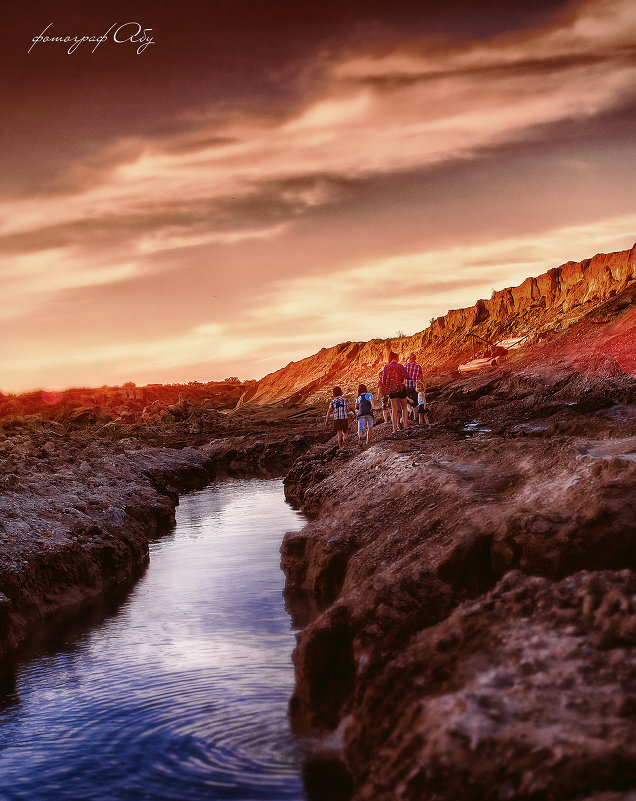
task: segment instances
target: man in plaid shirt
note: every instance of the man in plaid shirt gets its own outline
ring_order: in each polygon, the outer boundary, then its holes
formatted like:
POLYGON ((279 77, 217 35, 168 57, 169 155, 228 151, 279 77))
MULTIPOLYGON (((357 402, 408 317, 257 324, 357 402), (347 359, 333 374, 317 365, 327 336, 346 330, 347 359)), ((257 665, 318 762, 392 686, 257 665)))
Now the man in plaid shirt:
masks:
POLYGON ((417 406, 417 382, 422 379, 423 373, 423 369, 416 361, 416 355, 413 351, 409 356, 409 361, 403 364, 408 376, 405 380, 405 387, 407 391, 407 396, 413 406, 417 406))

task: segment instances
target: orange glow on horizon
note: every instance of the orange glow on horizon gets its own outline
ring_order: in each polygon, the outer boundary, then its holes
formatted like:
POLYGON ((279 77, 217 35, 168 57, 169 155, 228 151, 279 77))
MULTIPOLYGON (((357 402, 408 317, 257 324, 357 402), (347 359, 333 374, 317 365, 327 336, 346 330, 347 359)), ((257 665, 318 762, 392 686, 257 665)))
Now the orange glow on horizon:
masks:
MULTIPOLYGON (((15 392, 56 385, 67 387, 221 380, 228 374, 257 379, 333 345, 425 331, 430 321, 561 264, 631 247, 636 239, 636 212, 632 178, 636 157, 633 129, 636 65, 627 48, 636 40, 636 7, 631 0, 543 0, 541 9, 461 8, 445 11, 448 31, 432 30, 426 10, 394 8, 375 14, 370 33, 363 24, 339 28, 341 40, 316 38, 307 49, 291 39, 287 62, 259 62, 259 84, 249 27, 232 19, 233 50, 223 75, 210 68, 226 51, 199 53, 200 61, 154 62, 140 59, 168 57, 161 48, 109 72, 108 49, 83 65, 82 82, 68 70, 80 61, 52 48, 14 55, 14 86, 4 143, 11 151, 7 192, 0 192, 0 258, 3 268, 3 303, 0 309, 0 391, 15 392), (168 74, 171 91, 154 92, 168 74), (105 119, 103 109, 117 107, 117 118, 105 119)), ((263 44, 277 42, 282 16, 262 31, 263 44)), ((217 4, 205 4, 206 21, 213 22, 217 4)), ((176 38, 182 54, 193 44, 176 38)))

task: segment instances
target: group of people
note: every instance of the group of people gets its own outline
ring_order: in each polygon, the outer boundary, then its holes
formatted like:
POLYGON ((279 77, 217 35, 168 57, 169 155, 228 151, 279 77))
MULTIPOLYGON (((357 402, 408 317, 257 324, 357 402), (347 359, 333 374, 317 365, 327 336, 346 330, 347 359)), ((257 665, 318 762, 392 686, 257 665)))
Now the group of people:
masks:
MULTIPOLYGON (((422 368, 417 362, 415 353, 411 353, 407 362, 403 364, 398 362, 398 354, 391 352, 387 363, 380 372, 378 378, 378 393, 381 403, 384 422, 391 420, 393 433, 398 432, 401 423, 403 430, 409 429, 409 411, 417 418, 420 425, 430 425, 422 368)), ((357 418, 358 439, 360 445, 369 444, 374 421, 373 416, 373 395, 364 384, 360 384, 354 405, 344 396, 340 386, 333 387, 333 398, 329 405, 325 421, 326 426, 331 419, 338 439, 338 446, 343 447, 347 439, 350 417, 357 418)))

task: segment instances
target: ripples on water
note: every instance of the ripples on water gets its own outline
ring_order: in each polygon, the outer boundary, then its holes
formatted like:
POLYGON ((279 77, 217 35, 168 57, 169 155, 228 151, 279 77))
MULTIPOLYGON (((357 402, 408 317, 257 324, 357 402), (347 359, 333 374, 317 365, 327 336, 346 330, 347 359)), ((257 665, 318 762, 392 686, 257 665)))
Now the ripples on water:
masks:
POLYGON ((280 480, 231 480, 182 498, 175 532, 151 545, 151 566, 118 611, 83 633, 65 633, 61 642, 22 658, 11 672, 11 684, 0 697, 0 800, 5 801, 167 800, 171 801, 303 799, 300 757, 288 727, 287 702, 294 686, 290 654, 295 642, 283 604, 279 549, 283 532, 301 528, 303 518, 285 504, 280 480))

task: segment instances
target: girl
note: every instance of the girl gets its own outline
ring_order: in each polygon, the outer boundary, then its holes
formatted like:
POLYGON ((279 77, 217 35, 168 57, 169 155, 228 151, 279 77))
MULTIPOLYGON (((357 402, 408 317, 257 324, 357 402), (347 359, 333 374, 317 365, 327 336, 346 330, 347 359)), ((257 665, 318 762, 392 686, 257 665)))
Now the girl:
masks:
POLYGON ((431 424, 428 415, 428 410, 425 390, 422 382, 418 380, 417 385, 418 394, 417 399, 418 403, 417 408, 418 421, 421 426, 425 422, 429 427, 431 424))
POLYGON ((370 431, 373 426, 372 402, 373 396, 369 393, 365 384, 360 384, 358 388, 358 396, 355 402, 358 424, 358 434, 359 446, 363 446, 364 431, 366 430, 366 444, 368 445, 370 441, 370 431))
POLYGON ((326 426, 331 418, 333 418, 333 429, 337 434, 339 448, 342 448, 346 442, 348 431, 348 418, 350 414, 353 415, 353 411, 350 408, 350 401, 342 395, 342 390, 339 386, 333 387, 333 398, 329 405, 325 421, 326 426))

